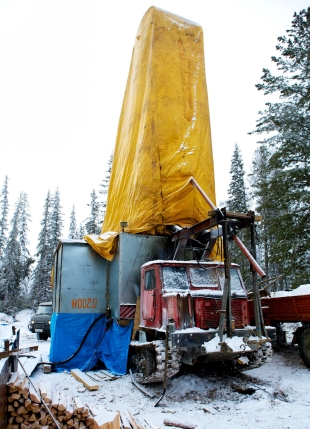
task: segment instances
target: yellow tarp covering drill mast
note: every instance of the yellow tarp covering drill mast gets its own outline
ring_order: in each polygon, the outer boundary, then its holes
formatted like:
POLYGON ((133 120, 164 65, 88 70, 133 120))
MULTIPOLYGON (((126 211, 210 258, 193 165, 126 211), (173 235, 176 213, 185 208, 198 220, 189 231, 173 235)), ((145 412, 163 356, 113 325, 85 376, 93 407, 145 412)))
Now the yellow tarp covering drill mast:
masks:
POLYGON ((192 176, 215 205, 215 186, 208 100, 205 72, 203 34, 202 27, 188 20, 151 6, 144 16, 140 24, 136 38, 119 122, 108 194, 106 215, 100 236, 89 235, 84 238, 95 250, 108 260, 113 260, 118 234, 121 230, 120 222, 125 220, 128 224, 124 231, 134 234, 143 233, 161 235, 168 234, 167 225, 189 226, 206 219, 209 206, 191 182, 192 176))

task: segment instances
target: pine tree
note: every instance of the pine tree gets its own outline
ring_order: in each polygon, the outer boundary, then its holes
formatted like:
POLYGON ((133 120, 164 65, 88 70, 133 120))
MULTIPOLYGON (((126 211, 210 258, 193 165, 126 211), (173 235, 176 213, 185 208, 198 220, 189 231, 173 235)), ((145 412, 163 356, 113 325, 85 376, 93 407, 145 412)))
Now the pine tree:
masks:
POLYGON ((70 217, 69 235, 68 236, 69 239, 79 239, 78 234, 76 220, 76 216, 75 205, 73 205, 70 217))
MULTIPOLYGON (((279 173, 274 170, 269 171, 269 161, 271 154, 265 144, 261 146, 255 151, 252 166, 252 172, 249 176, 252 187, 252 196, 255 203, 256 211, 264 218, 257 227, 260 239, 258 248, 260 257, 260 264, 266 273, 267 278, 273 278, 279 276, 282 271, 282 267, 279 261, 274 260, 271 256, 273 252, 273 245, 276 241, 277 233, 277 222, 279 214, 278 210, 274 202, 274 197, 272 188, 273 178, 279 173)), ((286 287, 285 280, 281 278, 278 282, 274 283, 269 291, 282 290, 286 287)))
POLYGON ((86 204, 90 207, 91 214, 90 212, 90 216, 86 219, 85 226, 87 234, 99 234, 101 230, 102 221, 99 218, 99 212, 100 206, 98 200, 97 202, 98 197, 96 194, 95 189, 93 189, 90 195, 91 196, 91 200, 90 204, 86 204))
MULTIPOLYGON (((243 165, 243 161, 241 152, 237 143, 236 142, 231 161, 231 167, 230 171, 231 179, 228 191, 229 198, 227 202, 227 208, 229 211, 245 213, 248 211, 247 206, 247 194, 244 177, 245 173, 243 165)), ((251 288, 252 286, 251 278, 249 275, 249 263, 243 254, 233 241, 229 245, 232 262, 238 263, 240 266, 241 273, 247 288, 251 288)), ((246 230, 242 230, 238 232, 238 236, 248 249, 250 246, 250 232, 246 230)))
POLYGON ((60 197, 59 190, 57 189, 51 201, 51 210, 49 222, 50 232, 50 240, 49 244, 50 248, 50 253, 52 256, 56 249, 58 244, 61 237, 63 225, 62 214, 61 210, 62 208, 60 201, 60 197))
POLYGON ((101 188, 103 188, 99 190, 99 194, 103 195, 103 201, 100 202, 100 215, 103 220, 104 218, 106 213, 107 201, 107 197, 110 180, 112 167, 113 157, 113 150, 109 157, 108 164, 108 168, 107 168, 105 177, 102 181, 101 188))
POLYGON ((266 102, 266 111, 261 112, 254 132, 263 136, 262 142, 266 145, 271 154, 268 163, 268 170, 277 172, 270 179, 269 189, 272 194, 278 213, 276 221, 277 229, 273 228, 276 234, 270 257, 271 261, 280 263, 284 273, 293 287, 309 281, 310 269, 309 264, 310 230, 309 218, 310 210, 310 148, 309 144, 310 120, 310 55, 310 8, 294 14, 291 29, 287 30, 287 36, 279 37, 276 48, 280 56, 273 56, 272 60, 277 68, 277 74, 273 74, 267 69, 263 69, 262 82, 256 85, 258 90, 267 95, 279 96, 279 101, 266 102))
POLYGON ((4 301, 2 304, 2 309, 9 313, 13 313, 25 306, 27 299, 25 295, 25 284, 30 275, 30 265, 34 262, 29 253, 27 246, 27 234, 28 228, 27 224, 30 218, 29 211, 29 207, 26 194, 21 193, 16 205, 11 222, 11 227, 4 252, 3 262, 1 270, 0 281, 1 294, 4 301))
POLYGON ((8 218, 9 205, 8 200, 8 176, 6 176, 5 179, 3 188, 0 195, 0 263, 1 265, 1 260, 3 256, 3 252, 5 247, 6 241, 6 232, 8 229, 8 224, 7 226, 8 218))
POLYGON ((30 270, 31 266, 35 261, 30 255, 28 247, 29 243, 28 238, 28 234, 29 230, 28 225, 31 220, 30 213, 30 209, 27 194, 22 192, 20 200, 20 207, 19 230, 19 240, 21 252, 21 260, 23 268, 23 272, 22 274, 23 280, 21 285, 23 294, 28 295, 30 291, 30 277, 31 273, 30 270))
POLYGON ((83 224, 84 223, 80 223, 79 229, 78 232, 78 239, 83 239, 86 234, 85 228, 83 224))
POLYGON ((227 203, 229 211, 239 212, 243 212, 243 213, 247 211, 247 199, 245 183, 244 178, 245 174, 241 152, 237 143, 236 142, 231 162, 231 167, 230 171, 231 179, 229 186, 228 192, 229 198, 227 203))
POLYGON ((52 201, 50 191, 48 191, 44 204, 43 215, 41 223, 41 230, 39 234, 36 258, 37 256, 37 262, 33 274, 32 288, 31 293, 32 305, 35 309, 40 302, 48 301, 51 300, 52 294, 50 286, 50 281, 52 266, 52 255, 50 243, 50 238, 51 234, 50 227, 50 216, 52 201))

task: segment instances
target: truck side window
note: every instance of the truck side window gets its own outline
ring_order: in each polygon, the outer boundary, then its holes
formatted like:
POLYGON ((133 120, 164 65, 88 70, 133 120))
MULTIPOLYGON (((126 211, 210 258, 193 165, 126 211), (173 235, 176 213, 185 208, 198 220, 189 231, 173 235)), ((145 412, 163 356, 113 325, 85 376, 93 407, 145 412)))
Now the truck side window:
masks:
POLYGON ((151 290, 155 289, 156 285, 155 280, 155 275, 154 270, 149 270, 145 272, 145 290, 151 290))

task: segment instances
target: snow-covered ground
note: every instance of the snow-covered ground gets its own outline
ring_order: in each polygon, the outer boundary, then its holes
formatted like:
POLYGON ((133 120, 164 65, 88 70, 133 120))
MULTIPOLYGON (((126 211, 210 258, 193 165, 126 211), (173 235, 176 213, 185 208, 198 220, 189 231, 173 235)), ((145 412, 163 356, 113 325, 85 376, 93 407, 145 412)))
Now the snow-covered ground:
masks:
MULTIPOLYGON (((231 375, 214 368, 191 371, 187 369, 179 376, 168 382, 166 394, 158 406, 154 407, 156 401, 162 393, 163 385, 157 384, 146 389, 155 396, 151 398, 143 394, 132 384, 130 374, 111 381, 100 381, 99 390, 93 391, 84 390, 82 385, 68 373, 58 373, 44 374, 40 365, 31 375, 34 382, 51 380, 53 390, 61 391, 66 388, 67 393, 79 397, 85 404, 90 403, 110 411, 130 409, 141 420, 151 420, 161 428, 167 427, 163 424, 164 419, 196 424, 198 429, 213 427, 220 429, 249 428, 280 429, 310 429, 310 371, 302 361, 297 347, 288 345, 280 349, 275 349, 272 361, 259 368, 242 373, 231 375)), ((36 336, 26 329, 31 315, 30 311, 19 312, 15 319, 0 313, 0 340, 10 338, 13 324, 21 333, 20 347, 26 347, 37 344, 39 348, 38 354, 49 353, 50 341, 37 341, 36 336)))

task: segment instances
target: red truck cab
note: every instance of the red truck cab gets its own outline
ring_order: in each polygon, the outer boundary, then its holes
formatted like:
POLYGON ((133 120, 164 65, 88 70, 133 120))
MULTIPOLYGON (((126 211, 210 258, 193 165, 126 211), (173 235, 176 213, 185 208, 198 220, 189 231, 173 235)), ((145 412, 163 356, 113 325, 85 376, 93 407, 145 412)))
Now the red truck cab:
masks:
MULTIPOLYGON (((224 282, 224 264, 219 262, 175 261, 153 261, 143 265, 141 269, 141 309, 140 326, 148 328, 159 329, 173 319, 177 330, 188 329, 186 328, 216 329, 219 324, 224 282)), ((231 270, 231 280, 232 316, 234 323, 233 329, 249 325, 248 301, 238 265, 232 263, 231 270)))

